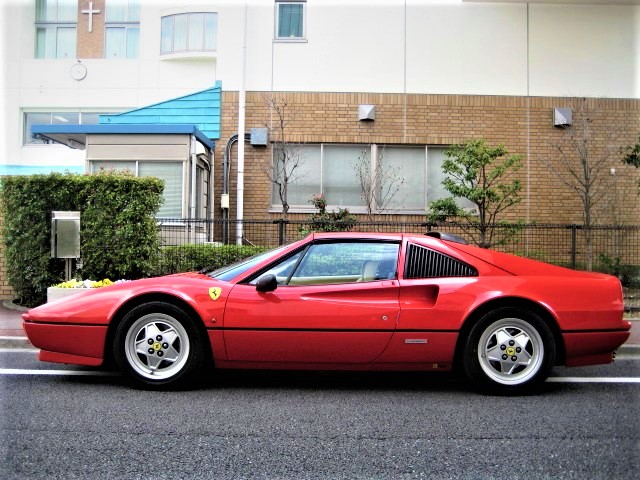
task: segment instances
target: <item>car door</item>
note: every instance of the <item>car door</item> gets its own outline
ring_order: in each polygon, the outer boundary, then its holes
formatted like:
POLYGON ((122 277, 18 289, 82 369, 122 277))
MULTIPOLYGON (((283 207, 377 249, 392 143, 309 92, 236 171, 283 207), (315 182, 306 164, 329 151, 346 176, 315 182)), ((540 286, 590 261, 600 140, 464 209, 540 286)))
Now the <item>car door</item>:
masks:
POLYGON ((371 241, 326 241, 315 243, 270 267, 256 276, 250 282, 237 284, 230 293, 225 311, 224 326, 224 338, 227 356, 230 361, 330 364, 372 362, 385 350, 395 329, 399 311, 399 286, 397 278, 399 243, 371 241), (275 290, 262 293, 256 289, 257 280, 266 275, 276 275, 279 284, 275 290))

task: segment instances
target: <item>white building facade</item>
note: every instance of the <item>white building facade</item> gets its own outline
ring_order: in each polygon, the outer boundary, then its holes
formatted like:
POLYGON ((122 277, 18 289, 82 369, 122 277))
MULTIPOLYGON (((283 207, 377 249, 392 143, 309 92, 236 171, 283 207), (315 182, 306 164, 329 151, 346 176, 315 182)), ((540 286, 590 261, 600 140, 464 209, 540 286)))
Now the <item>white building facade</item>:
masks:
MULTIPOLYGON (((243 114, 245 92, 284 92, 291 98, 304 93, 381 95, 396 95, 401 108, 393 121, 405 125, 403 134, 396 139, 396 146, 411 142, 408 96, 441 95, 468 97, 541 98, 581 97, 640 100, 640 0, 487 1, 475 0, 254 0, 242 1, 164 0, 10 0, 0 5, 2 32, 2 153, 0 175, 52 170, 90 171, 84 151, 34 138, 29 129, 32 124, 98 123, 98 114, 124 112, 207 89, 221 81, 223 92, 238 92, 238 105, 223 104, 223 115, 233 107, 243 114)), ((218 156, 237 124, 224 127, 221 138, 216 139, 218 156)), ((268 194, 264 212, 274 208, 274 196, 268 194)), ((421 177, 418 189, 434 184, 421 177)), ((377 152, 376 139, 366 141, 377 152)), ((411 209, 422 211, 423 200, 411 209)), ((417 161, 425 163, 421 152, 417 161)))

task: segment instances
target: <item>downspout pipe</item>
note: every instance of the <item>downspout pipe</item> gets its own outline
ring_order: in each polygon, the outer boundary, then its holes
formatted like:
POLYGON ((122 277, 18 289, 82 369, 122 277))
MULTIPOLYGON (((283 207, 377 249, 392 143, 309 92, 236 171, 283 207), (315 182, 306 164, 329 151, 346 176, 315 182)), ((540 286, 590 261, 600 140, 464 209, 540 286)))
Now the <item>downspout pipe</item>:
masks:
POLYGON ((196 179, 197 159, 196 148, 197 148, 195 136, 192 135, 190 138, 190 151, 191 173, 191 198, 190 219, 195 221, 197 212, 196 211, 196 206, 197 202, 196 193, 197 183, 196 179))
MULTIPOLYGON (((222 212, 222 239, 224 243, 229 243, 229 238, 228 222, 229 218, 229 195, 230 185, 232 149, 234 144, 238 141, 238 134, 233 134, 228 140, 226 144, 223 156, 223 175, 222 194, 220 203, 222 212)), ((250 142, 250 133, 244 133, 244 142, 250 142)))
MULTIPOLYGON (((242 37, 241 41, 242 49, 241 85, 239 93, 238 118, 238 136, 242 135, 245 129, 246 101, 246 77, 247 55, 247 28, 248 6, 246 0, 244 3, 242 26, 242 37)), ((236 215, 237 219, 236 232, 236 245, 242 245, 244 234, 243 224, 244 216, 244 167, 245 163, 244 152, 244 142, 240 142, 238 146, 237 185, 237 196, 236 215)))

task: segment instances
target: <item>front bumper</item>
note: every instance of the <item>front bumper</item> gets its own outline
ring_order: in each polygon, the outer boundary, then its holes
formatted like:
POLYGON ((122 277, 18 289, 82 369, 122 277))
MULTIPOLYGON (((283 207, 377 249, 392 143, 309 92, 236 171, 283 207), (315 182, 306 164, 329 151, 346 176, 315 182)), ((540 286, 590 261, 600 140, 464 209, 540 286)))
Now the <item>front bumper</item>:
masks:
POLYGON ((60 324, 39 323, 30 321, 27 313, 23 317, 23 326, 29 340, 33 346, 40 349, 39 359, 43 361, 94 366, 103 364, 107 331, 107 326, 60 324))

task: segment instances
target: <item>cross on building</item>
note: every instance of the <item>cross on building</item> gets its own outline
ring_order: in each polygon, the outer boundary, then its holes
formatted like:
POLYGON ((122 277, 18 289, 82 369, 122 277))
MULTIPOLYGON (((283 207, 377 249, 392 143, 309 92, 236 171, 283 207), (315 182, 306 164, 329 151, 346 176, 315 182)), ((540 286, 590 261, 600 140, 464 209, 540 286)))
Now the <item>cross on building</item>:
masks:
POLYGON ((90 15, 89 16, 88 31, 92 33, 93 21, 93 14, 98 14, 102 11, 98 9, 93 10, 93 2, 89 1, 89 7, 90 8, 81 10, 81 13, 90 15))

